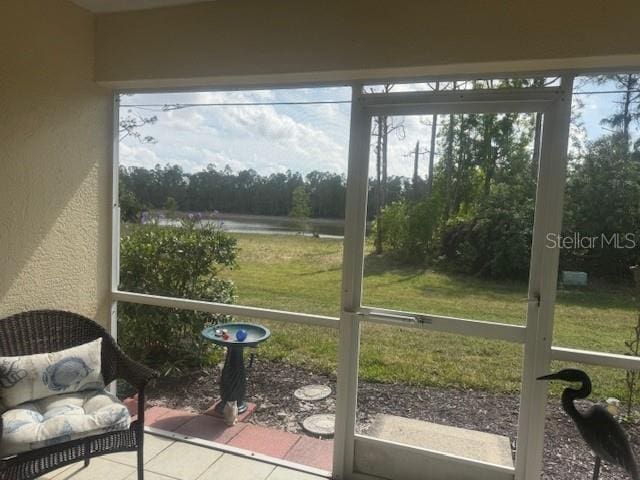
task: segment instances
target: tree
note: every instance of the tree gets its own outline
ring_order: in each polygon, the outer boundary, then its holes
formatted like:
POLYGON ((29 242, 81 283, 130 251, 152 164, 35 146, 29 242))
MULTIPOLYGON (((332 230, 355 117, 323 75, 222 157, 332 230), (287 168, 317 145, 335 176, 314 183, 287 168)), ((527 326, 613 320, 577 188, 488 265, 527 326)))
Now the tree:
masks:
POLYGON ((176 218, 177 211, 178 207, 178 205, 176 201, 173 197, 169 196, 166 200, 164 205, 164 209, 166 213, 169 218, 176 218))
POLYGON ((177 211, 218 211, 229 213, 282 216, 289 215, 292 207, 293 193, 297 187, 304 186, 309 194, 311 211, 309 216, 325 218, 344 218, 346 187, 346 177, 338 173, 312 171, 304 179, 300 173, 291 171, 264 176, 251 169, 234 172, 228 167, 219 170, 213 165, 208 165, 204 171, 192 173, 184 173, 178 165, 157 166, 151 170, 133 166, 120 168, 120 191, 121 202, 134 199, 125 197, 125 192, 131 192, 140 208, 155 209, 163 209, 169 196, 175 200, 177 211))
POLYGON ((292 207, 289 215, 296 220, 296 223, 301 232, 307 231, 309 218, 311 211, 309 199, 309 195, 304 186, 299 186, 293 191, 292 200, 292 207))
POLYGON ((180 166, 176 165, 166 165, 162 168, 157 164, 153 172, 154 177, 153 192, 155 204, 165 203, 170 196, 174 200, 176 210, 183 209, 186 202, 186 197, 187 177, 180 166))
MULTIPOLYGON (((597 277, 607 277, 611 279, 622 279, 629 278, 629 267, 640 262, 639 248, 626 248, 601 242, 605 238, 609 239, 616 235, 632 234, 637 242, 640 237, 640 162, 637 154, 629 160, 627 139, 622 131, 602 138, 588 144, 588 151, 582 162, 575 167, 575 172, 569 177, 563 230, 568 233, 579 232, 583 238, 595 237, 600 239, 594 248, 582 248, 562 249, 562 263, 569 268, 585 271, 597 277)), ((624 243, 626 239, 619 238, 624 243)))
MULTIPOLYGON (((375 241, 375 250, 377 254, 381 254, 383 250, 382 233, 383 227, 380 214, 388 202, 387 196, 388 180, 388 144, 389 136, 393 131, 397 132, 398 138, 404 139, 405 134, 404 127, 404 119, 397 121, 392 117, 385 115, 374 117, 374 129, 372 133, 376 139, 376 145, 375 149, 376 159, 376 218, 378 218, 377 233, 375 241)), ((383 87, 383 93, 390 93, 395 85, 386 83, 383 87)))
POLYGON ((631 139, 630 130, 631 123, 640 121, 640 74, 617 74, 615 75, 607 75, 596 77, 596 82, 602 84, 613 81, 618 89, 622 90, 621 99, 615 102, 618 106, 617 112, 608 117, 602 119, 601 124, 608 126, 622 134, 622 144, 626 153, 628 153, 631 139))
MULTIPOLYGON (((456 121, 456 116, 453 114, 449 114, 448 123, 446 127, 446 136, 444 161, 445 165, 444 172, 444 183, 445 189, 443 214, 444 220, 448 219, 451 211, 452 193, 452 186, 454 162, 454 145, 456 121)), ((456 80, 453 83, 453 90, 456 90, 458 86, 456 80)))
POLYGON ((140 221, 140 217, 143 207, 139 202, 133 192, 121 188, 119 194, 120 199, 119 199, 121 219, 126 222, 132 222, 136 223, 140 221))
MULTIPOLYGON (((535 187, 535 178, 531 177, 531 144, 533 129, 529 118, 516 114, 467 114, 450 116, 442 125, 436 140, 443 152, 442 161, 432 167, 430 194, 419 198, 405 193, 382 212, 385 228, 381 235, 377 229, 380 222, 376 221, 376 234, 382 237, 385 251, 399 258, 413 261, 442 261, 463 272, 494 277, 514 277, 527 276, 535 187)), ((474 88, 506 88, 512 84, 507 81, 474 82, 474 88)), ((433 119, 422 124, 434 127, 433 119)), ((456 83, 456 89, 466 86, 456 83)))
MULTIPOLYGON (((438 116, 437 114, 432 114, 430 123, 423 122, 424 125, 430 127, 430 144, 428 152, 429 156, 427 175, 426 193, 427 197, 431 195, 433 188, 434 163, 435 157, 437 136, 438 116)), ((436 80, 433 90, 437 92, 440 90, 440 82, 436 80)))
POLYGON ((344 213, 346 193, 346 178, 342 175, 335 173, 328 172, 312 171, 306 177, 305 186, 309 194, 311 210, 311 216, 319 218, 344 218, 344 213))
POLYGON ((157 140, 151 136, 143 136, 138 129, 146 125, 154 125, 157 121, 157 116, 143 116, 137 113, 134 113, 132 109, 128 109, 125 117, 120 119, 119 124, 119 141, 121 142, 128 137, 133 137, 141 143, 157 143, 157 140))

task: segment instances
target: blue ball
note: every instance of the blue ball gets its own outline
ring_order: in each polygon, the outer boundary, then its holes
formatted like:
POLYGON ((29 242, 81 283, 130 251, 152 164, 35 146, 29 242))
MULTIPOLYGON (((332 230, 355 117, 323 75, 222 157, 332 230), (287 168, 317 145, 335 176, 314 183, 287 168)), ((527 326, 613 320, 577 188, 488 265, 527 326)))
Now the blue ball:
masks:
POLYGON ((239 329, 236 333, 236 339, 239 341, 244 341, 247 337, 247 333, 245 330, 241 329, 239 329))

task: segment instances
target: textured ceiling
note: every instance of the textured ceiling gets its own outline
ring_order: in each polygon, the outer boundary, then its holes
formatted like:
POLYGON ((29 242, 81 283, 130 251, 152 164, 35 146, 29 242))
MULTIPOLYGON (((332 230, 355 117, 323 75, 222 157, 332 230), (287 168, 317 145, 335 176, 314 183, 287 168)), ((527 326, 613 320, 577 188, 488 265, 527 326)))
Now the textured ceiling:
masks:
POLYGON ((86 9, 96 13, 112 12, 130 10, 135 10, 155 8, 179 5, 214 0, 71 0, 76 4, 86 9))

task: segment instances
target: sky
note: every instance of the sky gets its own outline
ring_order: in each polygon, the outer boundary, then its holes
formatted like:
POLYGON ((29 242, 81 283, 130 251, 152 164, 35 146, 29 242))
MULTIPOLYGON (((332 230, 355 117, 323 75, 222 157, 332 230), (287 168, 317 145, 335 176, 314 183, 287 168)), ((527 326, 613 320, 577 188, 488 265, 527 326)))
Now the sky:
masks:
POLYGON ((281 105, 203 106, 162 112, 156 107, 126 107, 132 105, 191 103, 203 104, 214 103, 296 102, 350 101, 350 90, 346 88, 219 92, 203 92, 172 94, 152 94, 125 96, 121 101, 121 116, 130 113, 146 116, 157 115, 158 121, 153 125, 147 125, 140 130, 143 135, 152 135, 158 142, 154 144, 142 144, 132 137, 127 138, 120 144, 120 162, 125 165, 135 165, 152 168, 157 164, 179 164, 187 172, 199 171, 212 164, 221 169, 228 165, 235 171, 251 168, 262 174, 291 171, 299 171, 306 174, 313 170, 345 172, 348 149, 350 103, 327 103, 311 105, 281 105))
MULTIPOLYGON (((134 165, 152 169, 157 164, 178 164, 188 173, 204 170, 210 163, 220 170, 227 165, 235 172, 251 168, 264 175, 290 170, 305 175, 314 170, 346 173, 348 149, 351 89, 343 87, 247 91, 138 94, 121 97, 120 118, 130 115, 158 116, 156 124, 143 126, 139 132, 144 136, 150 135, 156 139, 156 143, 142 143, 130 136, 120 142, 120 164, 127 166, 134 165), (164 111, 162 105, 199 104, 193 107, 164 111), (333 103, 273 105, 282 102, 329 102, 333 103), (209 105, 222 103, 235 105, 209 105)), ((411 177, 413 173, 412 151, 420 140, 420 151, 425 152, 428 147, 431 117, 410 116, 392 119, 395 123, 404 125, 392 134, 389 143, 389 174, 411 177)), ((599 121, 613 112, 616 95, 610 94, 578 95, 582 102, 581 119, 585 130, 578 135, 584 140, 596 137, 604 133, 599 121)), ((597 86, 578 81, 576 91, 614 90, 611 84, 597 86)), ((421 160, 419 172, 424 177, 427 162, 421 160)), ((419 86, 395 87, 406 90, 419 86)))

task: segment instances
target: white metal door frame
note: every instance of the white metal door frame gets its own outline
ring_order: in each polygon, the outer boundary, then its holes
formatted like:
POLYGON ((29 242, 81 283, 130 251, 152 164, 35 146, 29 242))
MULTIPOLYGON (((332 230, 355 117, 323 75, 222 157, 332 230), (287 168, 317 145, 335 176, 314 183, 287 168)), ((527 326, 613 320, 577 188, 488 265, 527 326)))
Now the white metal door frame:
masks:
POLYGON ((550 365, 559 258, 559 249, 545 247, 545 239, 548 233, 560 233, 564 203, 568 141, 570 125, 573 77, 562 77, 563 92, 553 111, 546 115, 543 128, 543 139, 539 167, 530 271, 526 338, 516 458, 516 480, 531 480, 540 478, 543 452, 547 382, 538 382, 535 378, 547 372, 550 365))
MULTIPOLYGON (((444 92, 362 93, 362 85, 354 85, 352 101, 343 269, 342 307, 340 325, 336 430, 334 452, 334 476, 339 479, 372 478, 377 472, 358 473, 355 463, 356 444, 364 445, 382 455, 385 447, 403 456, 401 467, 409 469, 416 458, 428 457, 439 466, 450 464, 474 468, 478 478, 515 478, 519 480, 538 480, 541 471, 546 384, 535 381, 536 376, 546 372, 550 363, 554 307, 559 251, 543 247, 548 232, 558 233, 561 225, 571 104, 572 77, 564 77, 559 88, 444 92), (362 306, 362 290, 371 118, 377 115, 420 115, 452 113, 504 113, 509 112, 542 112, 545 116, 537 190, 526 327, 432 315, 426 315, 362 306), (360 336, 360 323, 364 321, 435 330, 516 342, 524 345, 523 383, 515 469, 510 469, 355 434, 360 336)), ((379 472, 386 478, 389 472, 379 472)))
POLYGON ((355 426, 360 334, 360 323, 358 318, 350 313, 355 313, 361 304, 362 292, 364 246, 366 231, 367 179, 371 118, 365 111, 361 102, 362 84, 357 84, 352 87, 351 124, 349 146, 347 194, 345 217, 344 246, 342 274, 342 303, 339 333, 336 414, 334 444, 333 475, 338 479, 347 478, 353 469, 353 449, 355 426))

